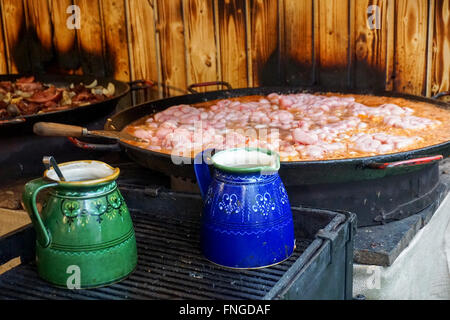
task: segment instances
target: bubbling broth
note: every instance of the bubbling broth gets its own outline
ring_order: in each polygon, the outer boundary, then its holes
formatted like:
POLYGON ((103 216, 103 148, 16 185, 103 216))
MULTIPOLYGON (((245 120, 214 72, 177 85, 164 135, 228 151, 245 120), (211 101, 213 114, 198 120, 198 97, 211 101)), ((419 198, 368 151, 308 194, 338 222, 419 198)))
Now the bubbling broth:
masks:
MULTIPOLYGON (((192 157, 199 151, 211 148, 228 149, 243 147, 258 147, 278 152, 282 161, 303 161, 339 159, 365 157, 413 150, 444 143, 450 140, 450 110, 438 107, 432 104, 399 98, 364 95, 334 94, 293 94, 283 95, 274 93, 267 96, 250 96, 205 102, 192 105, 180 105, 171 107, 162 112, 144 117, 124 128, 127 133, 149 141, 145 143, 130 141, 125 142, 139 147, 162 153, 192 157)), ((249 166, 255 163, 241 165, 249 166)))

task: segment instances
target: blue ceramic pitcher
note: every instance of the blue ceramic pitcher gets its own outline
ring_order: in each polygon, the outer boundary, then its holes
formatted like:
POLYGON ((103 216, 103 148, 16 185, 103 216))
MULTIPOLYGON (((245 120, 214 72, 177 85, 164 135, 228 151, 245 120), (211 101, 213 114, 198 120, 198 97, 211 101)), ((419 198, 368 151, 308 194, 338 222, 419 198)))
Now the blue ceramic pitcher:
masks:
POLYGON ((211 150, 207 150, 196 156, 194 166, 204 203, 201 232, 201 247, 203 255, 210 261, 219 265, 231 268, 246 269, 267 267, 282 262, 291 256, 295 247, 293 220, 289 200, 284 186, 278 174, 280 163, 278 154, 269 150, 249 148, 223 150, 210 157, 211 150), (212 176, 208 163, 211 163, 214 169, 212 176))

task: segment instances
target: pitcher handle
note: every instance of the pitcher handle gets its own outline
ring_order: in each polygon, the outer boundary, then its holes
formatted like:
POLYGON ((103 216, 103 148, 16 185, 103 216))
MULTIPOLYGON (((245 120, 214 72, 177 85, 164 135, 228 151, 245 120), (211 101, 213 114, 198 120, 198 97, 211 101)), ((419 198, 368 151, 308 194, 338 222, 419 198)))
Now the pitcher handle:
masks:
POLYGON ((51 235, 45 226, 38 211, 36 203, 37 196, 39 192, 45 189, 57 186, 59 183, 51 182, 47 181, 41 178, 30 181, 26 184, 24 192, 22 197, 24 206, 30 217, 36 231, 37 240, 42 247, 47 248, 51 243, 51 235))
POLYGON ((198 185, 199 185, 202 197, 205 200, 208 190, 212 180, 208 163, 210 157, 214 149, 209 149, 197 154, 194 160, 194 168, 197 180, 198 185))

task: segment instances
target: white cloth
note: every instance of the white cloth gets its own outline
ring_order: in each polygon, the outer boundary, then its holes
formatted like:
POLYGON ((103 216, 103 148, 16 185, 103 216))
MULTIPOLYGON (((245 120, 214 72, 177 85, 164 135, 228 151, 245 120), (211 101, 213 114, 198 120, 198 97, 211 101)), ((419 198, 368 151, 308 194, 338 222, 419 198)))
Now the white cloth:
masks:
POLYGON ((450 299, 450 195, 445 200, 425 227, 418 232, 410 244, 398 257, 391 266, 385 267, 354 264, 354 276, 353 289, 354 295, 361 294, 370 300, 375 299, 385 300, 434 299, 450 299))

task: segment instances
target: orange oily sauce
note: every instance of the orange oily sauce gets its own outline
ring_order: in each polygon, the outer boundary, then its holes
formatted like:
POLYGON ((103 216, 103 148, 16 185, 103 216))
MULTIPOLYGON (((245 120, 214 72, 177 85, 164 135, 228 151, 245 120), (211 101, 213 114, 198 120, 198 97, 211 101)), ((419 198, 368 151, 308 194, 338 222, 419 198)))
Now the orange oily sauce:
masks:
MULTIPOLYGON (((319 160, 328 160, 366 157, 380 155, 380 153, 357 151, 347 146, 352 143, 350 140, 352 136, 361 133, 373 134, 374 133, 382 133, 395 136, 418 137, 422 139, 402 149, 396 149, 391 152, 382 154, 389 154, 414 150, 436 145, 450 141, 450 109, 440 108, 432 104, 399 98, 364 95, 344 94, 329 93, 325 94, 316 94, 321 96, 347 98, 354 98, 356 102, 371 107, 378 107, 384 104, 395 104, 401 107, 407 107, 414 110, 413 116, 440 121, 441 124, 430 127, 420 130, 397 128, 384 124, 383 117, 370 117, 363 115, 357 116, 369 126, 363 129, 342 130, 349 138, 337 139, 337 142, 347 145, 346 149, 329 153, 319 160)), ((133 135, 136 129, 145 128, 145 121, 155 116, 149 115, 136 121, 124 128, 124 131, 133 135)), ((232 98, 226 100, 245 102, 257 102, 261 99, 265 99, 265 96, 251 96, 232 98)), ((299 156, 281 157, 282 162, 318 160, 311 157, 299 156)), ((207 109, 221 100, 216 100, 192 105, 194 107, 207 109)), ((143 148, 148 150, 149 144, 132 141, 125 141, 129 144, 143 148)), ((279 129, 281 139, 284 140, 284 138, 292 134, 292 130, 287 130, 279 129)), ((227 129, 232 130, 240 129, 245 131, 248 128, 241 128, 227 123, 227 129)), ((164 149, 156 151, 157 152, 168 154, 172 154, 172 150, 164 149)), ((339 112, 339 106, 336 111, 339 112)))

